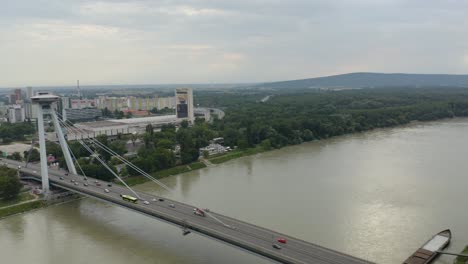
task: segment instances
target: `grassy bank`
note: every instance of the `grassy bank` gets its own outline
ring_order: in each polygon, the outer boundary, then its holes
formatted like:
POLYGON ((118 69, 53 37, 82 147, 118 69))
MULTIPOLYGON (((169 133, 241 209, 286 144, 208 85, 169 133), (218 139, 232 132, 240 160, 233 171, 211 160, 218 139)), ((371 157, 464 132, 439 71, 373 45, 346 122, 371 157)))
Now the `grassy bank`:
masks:
POLYGON ((0 199, 0 208, 12 205, 26 201, 34 199, 35 197, 27 192, 21 192, 16 199, 10 200, 6 200, 0 199))
POLYGON ((47 202, 42 200, 38 200, 30 202, 16 205, 17 206, 13 206, 2 208, 0 208, 0 218, 28 211, 44 207, 47 205, 47 202))
MULTIPOLYGON (((257 147, 243 150, 235 150, 231 152, 223 154, 213 156, 208 159, 212 164, 218 164, 234 159, 246 156, 254 155, 263 152, 268 151, 258 145, 257 147)), ((159 179, 199 169, 207 167, 204 163, 198 161, 186 165, 182 165, 167 169, 152 173, 151 174, 154 178, 159 179)), ((129 177, 124 179, 126 183, 130 186, 141 184, 150 181, 146 177, 139 175, 141 176, 137 176, 129 177)), ((116 181, 116 184, 123 185, 122 183, 116 181)))
MULTIPOLYGON (((152 173, 151 174, 154 178, 159 179, 166 177, 183 173, 199 169, 204 168, 207 166, 201 162, 194 162, 186 165, 182 165, 167 169, 152 173)), ((144 183, 150 180, 143 176, 136 176, 134 177, 129 177, 123 180, 130 186, 134 186, 135 185, 144 183)), ((122 185, 124 185, 119 182, 116 183, 122 185)))
POLYGON ((214 164, 219 164, 227 161, 245 156, 254 155, 266 151, 265 149, 259 146, 257 146, 257 147, 244 150, 236 150, 222 155, 216 156, 209 158, 209 161, 214 164))

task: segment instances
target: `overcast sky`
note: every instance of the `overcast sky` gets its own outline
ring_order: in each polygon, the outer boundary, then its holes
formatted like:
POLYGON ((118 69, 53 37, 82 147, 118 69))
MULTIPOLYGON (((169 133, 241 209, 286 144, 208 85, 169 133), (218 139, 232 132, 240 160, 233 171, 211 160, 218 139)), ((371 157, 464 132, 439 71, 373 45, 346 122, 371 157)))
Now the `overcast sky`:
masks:
POLYGON ((74 85, 79 78, 82 84, 129 84, 247 82, 260 82, 304 78, 360 71, 426 73, 452 73, 463 74, 468 72, 468 1, 460 0, 213 0, 167 0, 155 1, 115 0, 102 1, 68 0, 0 0, 0 87, 52 85, 74 85))

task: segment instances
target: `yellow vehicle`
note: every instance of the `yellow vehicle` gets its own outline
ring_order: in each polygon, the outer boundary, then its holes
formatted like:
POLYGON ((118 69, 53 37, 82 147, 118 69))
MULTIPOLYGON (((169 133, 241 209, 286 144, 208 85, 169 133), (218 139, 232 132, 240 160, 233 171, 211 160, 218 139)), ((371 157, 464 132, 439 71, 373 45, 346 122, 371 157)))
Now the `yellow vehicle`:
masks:
POLYGON ((120 197, 121 196, 123 200, 134 203, 137 203, 138 199, 134 197, 127 195, 122 195, 121 193, 120 197))

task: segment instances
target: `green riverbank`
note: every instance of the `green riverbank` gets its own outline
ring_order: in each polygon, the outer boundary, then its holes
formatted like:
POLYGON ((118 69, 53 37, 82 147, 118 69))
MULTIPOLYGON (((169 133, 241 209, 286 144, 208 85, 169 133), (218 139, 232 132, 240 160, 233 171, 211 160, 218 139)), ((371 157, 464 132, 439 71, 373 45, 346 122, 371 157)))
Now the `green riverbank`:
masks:
POLYGON ((20 203, 35 199, 35 196, 32 195, 28 192, 23 192, 19 194, 18 197, 12 200, 6 200, 0 199, 0 208, 1 208, 14 205, 20 203))
POLYGON ((244 150, 236 150, 220 155, 215 156, 208 158, 209 161, 214 164, 218 164, 234 159, 246 156, 254 155, 260 153, 271 150, 274 150, 272 149, 265 149, 261 146, 257 146, 257 147, 244 150))
MULTIPOLYGON (((152 173, 151 174, 154 178, 159 179, 166 177, 183 173, 203 168, 207 167, 204 163, 200 162, 194 162, 192 163, 178 166, 152 173)), ((127 185, 132 186, 144 183, 150 180, 145 177, 140 175, 141 176, 136 176, 125 178, 124 179, 127 185)), ((116 182, 116 184, 123 185, 122 183, 118 182, 116 182)))
MULTIPOLYGON (((206 160, 210 163, 214 165, 219 164, 235 159, 243 157, 257 154, 270 151, 277 149, 270 146, 264 148, 261 144, 253 148, 242 149, 236 149, 227 153, 210 156, 206 160)), ((180 174, 199 169, 207 167, 204 162, 198 161, 186 165, 182 165, 152 173, 151 175, 157 179, 165 178, 166 177, 180 174)), ((131 186, 144 183, 150 180, 143 176, 133 176, 124 179, 127 184, 131 186)), ((402 125, 392 126, 393 127, 403 127, 408 125, 412 125, 420 123, 424 123, 427 121, 412 121, 411 123, 402 125)), ((117 184, 124 185, 119 182, 115 182, 117 184)), ((350 134, 361 133, 363 132, 356 132, 350 134)), ((321 140, 327 140, 326 138, 321 140)), ((292 144, 287 146, 293 146, 292 144)), ((442 120, 447 118, 443 118, 442 120)))
POLYGON ((33 200, 35 201, 27 202, 23 202, 19 204, 15 205, 12 205, 5 207, 0 208, 0 219, 8 216, 21 213, 32 210, 41 208, 47 206, 48 204, 46 201, 42 200, 33 200))
MULTIPOLYGON (((213 156, 207 159, 207 160, 213 164, 219 164, 234 159, 246 156, 253 155, 263 152, 268 151, 258 145, 257 147, 244 150, 236 150, 223 154, 213 156)), ((198 161, 186 165, 182 165, 152 173, 151 175, 157 179, 165 178, 166 177, 180 174, 200 169, 207 167, 203 162, 198 161)), ((132 186, 145 183, 150 180, 143 176, 135 176, 133 177, 129 177, 124 179, 127 185, 132 186)), ((116 184, 123 185, 122 183, 116 181, 116 184)))

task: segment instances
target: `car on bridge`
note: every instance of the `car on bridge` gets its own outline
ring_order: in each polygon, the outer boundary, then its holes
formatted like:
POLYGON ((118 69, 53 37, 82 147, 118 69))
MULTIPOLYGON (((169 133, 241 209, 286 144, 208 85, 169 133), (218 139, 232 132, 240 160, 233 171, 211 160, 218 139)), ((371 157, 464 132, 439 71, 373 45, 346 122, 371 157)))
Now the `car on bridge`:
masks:
POLYGON ((277 240, 279 243, 286 244, 287 242, 285 238, 278 238, 278 240, 277 240))
POLYGON ((281 246, 277 244, 273 244, 273 246, 272 244, 273 248, 277 249, 281 249, 281 246))
POLYGON ((194 214, 197 215, 204 217, 205 217, 205 212, 198 208, 194 208, 194 214))

